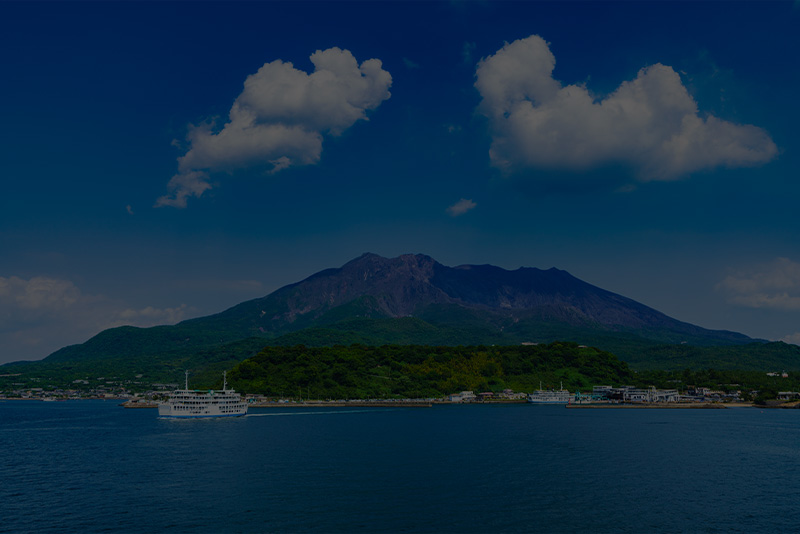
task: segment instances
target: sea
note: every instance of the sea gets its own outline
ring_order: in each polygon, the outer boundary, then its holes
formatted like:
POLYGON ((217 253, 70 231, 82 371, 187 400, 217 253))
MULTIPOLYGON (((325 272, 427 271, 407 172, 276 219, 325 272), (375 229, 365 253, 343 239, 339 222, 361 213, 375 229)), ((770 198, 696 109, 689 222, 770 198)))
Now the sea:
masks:
POLYGON ((790 532, 800 529, 800 411, 736 408, 715 410, 639 409, 566 409, 562 406, 508 405, 452 405, 427 408, 287 408, 251 409, 246 417, 192 420, 163 419, 152 409, 124 409, 113 401, 36 402, 0 400, 0 533, 173 532, 210 533, 302 532, 573 533, 790 532))

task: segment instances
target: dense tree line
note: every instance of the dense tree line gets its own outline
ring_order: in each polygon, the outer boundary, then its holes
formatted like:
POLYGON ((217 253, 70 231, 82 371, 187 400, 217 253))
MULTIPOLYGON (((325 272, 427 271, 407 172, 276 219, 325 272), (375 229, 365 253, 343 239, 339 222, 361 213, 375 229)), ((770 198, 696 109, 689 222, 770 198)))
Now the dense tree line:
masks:
POLYGON ((302 345, 287 347, 267 347, 254 357, 239 363, 229 375, 232 384, 241 391, 279 397, 348 398, 412 398, 440 396, 464 390, 498 392, 508 388, 517 391, 529 391, 540 388, 557 388, 561 385, 572 390, 590 388, 595 384, 617 384, 630 382, 634 376, 626 364, 609 353, 572 343, 556 342, 537 346, 457 346, 392 345, 374 346, 358 345, 323 347, 309 347, 302 345))
POLYGON ((785 377, 776 372, 768 373, 760 371, 707 369, 693 370, 688 368, 681 371, 654 370, 637 373, 637 383, 651 385, 661 388, 674 388, 685 390, 691 387, 703 387, 726 392, 741 391, 743 400, 764 400, 776 398, 779 391, 800 391, 800 373, 789 372, 785 377), (750 393, 754 391, 758 391, 754 396, 750 393))

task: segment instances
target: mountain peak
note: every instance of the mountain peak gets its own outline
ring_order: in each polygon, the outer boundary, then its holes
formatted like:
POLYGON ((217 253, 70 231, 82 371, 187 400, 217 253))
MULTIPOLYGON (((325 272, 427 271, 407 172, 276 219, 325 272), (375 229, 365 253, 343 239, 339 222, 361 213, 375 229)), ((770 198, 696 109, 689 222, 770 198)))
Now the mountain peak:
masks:
POLYGON ((353 265, 377 265, 388 266, 409 265, 422 266, 436 264, 435 260, 429 256, 422 254, 405 254, 392 258, 387 258, 371 252, 367 252, 356 258, 346 263, 343 268, 353 265))
POLYGON ((360 278, 364 281, 371 280, 394 280, 398 282, 405 279, 426 280, 433 276, 434 267, 438 264, 431 257, 421 254, 406 254, 393 258, 387 258, 371 253, 367 253, 343 265, 338 271, 342 275, 353 278, 360 278))

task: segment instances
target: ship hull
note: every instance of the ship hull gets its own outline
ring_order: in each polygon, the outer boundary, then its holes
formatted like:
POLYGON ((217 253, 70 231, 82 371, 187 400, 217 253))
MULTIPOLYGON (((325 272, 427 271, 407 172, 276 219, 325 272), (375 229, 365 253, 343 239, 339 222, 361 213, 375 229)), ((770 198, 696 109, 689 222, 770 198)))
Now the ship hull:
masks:
POLYGON ((165 418, 178 419, 190 419, 209 418, 232 417, 242 417, 246 415, 246 413, 230 414, 208 415, 166 415, 159 412, 159 417, 165 418))
POLYGON ((567 390, 551 391, 539 390, 527 396, 527 402, 533 404, 567 404, 572 400, 572 396, 567 390))

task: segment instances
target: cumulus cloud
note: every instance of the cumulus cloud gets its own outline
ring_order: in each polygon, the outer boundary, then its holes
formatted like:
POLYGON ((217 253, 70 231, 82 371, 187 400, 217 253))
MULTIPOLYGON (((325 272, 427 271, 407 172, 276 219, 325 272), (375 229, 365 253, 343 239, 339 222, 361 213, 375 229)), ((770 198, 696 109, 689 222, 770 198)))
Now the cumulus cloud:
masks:
POLYGON ((44 315, 61 312, 72 307, 83 298, 79 290, 73 283, 68 281, 44 277, 35 277, 27 280, 14 276, 6 278, 0 276, 0 329, 4 329, 13 321, 17 322, 26 321, 44 315))
POLYGON ((753 308, 767 308, 785 310, 800 310, 800 264, 785 258, 778 258, 769 264, 762 265, 748 272, 738 272, 730 275, 717 285, 717 289, 728 293, 730 302, 743 306, 753 308))
POLYGON ((28 279, 12 276, 0 278, 0 362, 22 359, 39 359, 66 345, 82 342, 102 330, 111 327, 125 325, 145 327, 160 324, 173 324, 181 321, 194 311, 185 305, 173 308, 163 308, 147 307, 137 310, 101 295, 90 295, 83 292, 72 281, 47 277, 35 277, 28 279))
POLYGON ((167 186, 170 194, 159 198, 156 203, 156 207, 169 206, 180 208, 186 208, 188 197, 193 196, 199 197, 207 190, 211 188, 208 175, 205 171, 189 171, 174 175, 169 182, 167 186))
POLYGON ((463 198, 451 206, 446 209, 447 213, 451 215, 452 217, 456 217, 464 214, 476 207, 477 204, 470 199, 465 199, 463 198))
POLYGON ((310 74, 296 68, 292 63, 276 60, 265 64, 254 74, 247 77, 242 93, 236 99, 229 113, 228 121, 218 132, 213 123, 190 127, 187 138, 190 148, 178 161, 178 172, 168 183, 169 194, 157 199, 156 206, 185 207, 188 197, 198 197, 212 187, 207 176, 211 172, 231 172, 241 168, 262 167, 273 173, 293 166, 314 164, 319 162, 324 134, 338 136, 359 120, 368 120, 367 111, 375 109, 390 96, 391 74, 383 69, 380 59, 369 59, 359 64, 351 52, 334 47, 323 51, 319 50, 309 56, 315 70, 310 74))
POLYGON ((493 138, 490 154, 493 165, 510 172, 533 168, 582 171, 609 165, 627 165, 633 169, 635 177, 641 181, 676 179, 693 172, 719 167, 738 167, 758 165, 771 160, 778 151, 766 130, 750 125, 738 125, 709 115, 701 116, 696 103, 682 83, 680 77, 671 67, 659 64, 642 68, 634 80, 622 82, 617 89, 603 99, 596 98, 585 85, 563 85, 553 77, 555 58, 548 45, 541 37, 534 35, 505 45, 497 53, 481 60, 477 65, 475 86, 483 99, 478 110, 488 118, 493 138))

